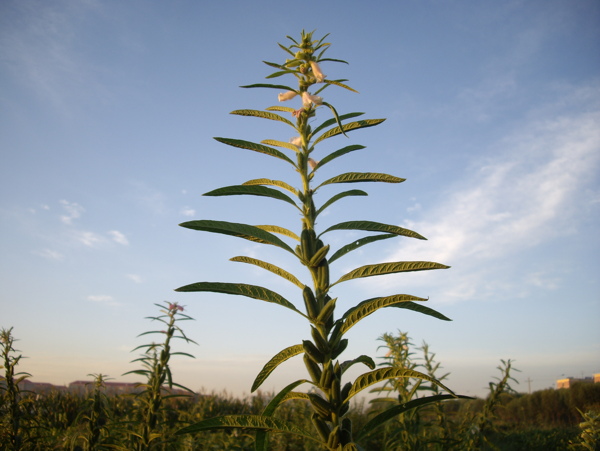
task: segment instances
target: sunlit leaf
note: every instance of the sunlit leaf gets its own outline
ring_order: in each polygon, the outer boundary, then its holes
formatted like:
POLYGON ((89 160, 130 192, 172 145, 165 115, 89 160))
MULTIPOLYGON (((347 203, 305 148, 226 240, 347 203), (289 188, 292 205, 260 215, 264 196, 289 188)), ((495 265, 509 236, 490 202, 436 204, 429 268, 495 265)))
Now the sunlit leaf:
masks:
POLYGON ((348 396, 344 402, 347 401, 360 392, 368 387, 388 379, 410 377, 428 381, 440 387, 454 396, 454 392, 435 379, 423 373, 417 371, 404 368, 397 368, 389 367, 387 368, 382 368, 365 373, 358 377, 353 384, 348 396))
POLYGON ((348 369, 355 364, 360 363, 364 364, 372 370, 375 369, 376 365, 371 357, 366 355, 362 355, 352 360, 345 361, 340 365, 341 367, 342 374, 348 369))
POLYGON ((219 188, 203 194, 205 196, 219 196, 242 195, 251 195, 264 197, 268 197, 284 201, 296 207, 297 207, 296 203, 290 197, 278 190, 258 185, 233 185, 235 186, 230 186, 219 188))
POLYGON ((227 138, 215 137, 214 139, 222 143, 235 147, 250 150, 272 156, 283 160, 291 164, 295 167, 296 166, 294 162, 282 152, 276 149, 270 147, 255 143, 243 140, 233 139, 227 138))
POLYGON ((331 153, 319 161, 315 168, 315 170, 321 167, 334 159, 353 151, 360 150, 367 147, 360 145, 350 145, 331 153))
POLYGON ((451 319, 433 309, 423 305, 411 302, 401 303, 402 304, 391 305, 390 307, 402 308, 414 311, 446 321, 451 321, 451 319))
POLYGON ((321 207, 317 210, 316 215, 317 216, 329 206, 335 202, 345 197, 352 196, 367 196, 368 194, 361 190, 348 190, 350 191, 345 191, 335 195, 324 203, 321 207))
POLYGON ((243 183, 242 185, 267 185, 276 186, 284 189, 296 195, 298 194, 298 190, 290 185, 282 181, 263 178, 258 179, 254 179, 243 183))
POLYGON ((313 434, 304 431, 293 424, 269 416, 255 415, 227 415, 208 419, 181 429, 176 432, 177 435, 207 431, 217 429, 241 428, 245 429, 264 430, 269 432, 282 433, 288 433, 296 435, 305 439, 321 443, 313 434))
POLYGON ((363 301, 349 310, 343 315, 344 323, 341 329, 341 333, 346 333, 349 329, 361 320, 379 309, 411 301, 426 301, 427 299, 409 295, 400 294, 390 296, 373 298, 363 301))
POLYGON ((195 230, 205 231, 239 237, 252 241, 261 243, 274 245, 294 254, 294 252, 286 243, 276 236, 257 227, 245 224, 233 223, 221 221, 207 220, 195 220, 179 224, 183 227, 195 230))
POLYGON ((259 110, 241 109, 243 110, 235 110, 229 113, 235 115, 248 116, 268 119, 282 122, 290 126, 294 127, 293 123, 287 119, 277 114, 259 110))
POLYGON ((303 290, 304 284, 299 281, 295 276, 279 267, 270 263, 264 261, 249 257, 243 256, 238 256, 230 259, 231 261, 240 262, 251 264, 260 267, 273 273, 291 282, 303 290))
MULTIPOLYGON (((349 123, 343 125, 343 131, 347 132, 364 128, 375 126, 386 120, 384 119, 367 119, 363 120, 349 123)), ((338 135, 342 133, 342 129, 338 126, 327 131, 320 136, 314 141, 313 145, 315 145, 321 141, 328 138, 338 135)))
POLYGON ((277 140, 268 139, 266 140, 261 141, 261 144, 285 148, 293 151, 296 152, 298 151, 298 147, 288 142, 279 141, 277 140))
POLYGON ((266 110, 271 111, 277 111, 290 113, 290 114, 294 112, 295 110, 294 108, 276 105, 277 106, 273 106, 265 108, 266 110))
POLYGON ((391 234, 383 234, 381 235, 376 235, 370 236, 356 240, 349 244, 344 246, 334 253, 328 260, 329 264, 346 254, 360 247, 369 243, 381 240, 397 237, 399 235, 391 234))
POLYGON ((288 229, 280 226, 272 225, 255 225, 257 228, 270 232, 279 234, 292 238, 297 241, 300 241, 300 237, 296 234, 288 229))
POLYGON ((242 88, 269 88, 281 90, 291 91, 295 91, 295 89, 285 85, 268 84, 264 84, 260 83, 261 84, 256 84, 240 86, 242 88))
POLYGON ((419 261, 414 261, 410 262, 394 262, 366 265, 356 269, 346 274, 330 286, 349 280, 368 277, 391 274, 403 272, 411 272, 438 269, 447 269, 449 266, 433 262, 419 261))
POLYGON ((281 305, 290 309, 304 316, 292 303, 288 301, 282 296, 266 288, 254 285, 235 283, 209 282, 198 282, 178 288, 174 291, 181 292, 211 292, 235 295, 239 295, 281 305))
POLYGON ((273 357, 263 368, 259 373, 256 378, 252 386, 251 391, 252 392, 259 388, 262 384, 275 369, 282 363, 290 358, 303 353, 304 349, 302 344, 298 344, 287 348, 283 350, 273 357))
MULTIPOLYGON (((334 124, 339 121, 335 117, 330 119, 326 120, 318 126, 314 128, 308 137, 309 141, 313 137, 320 131, 334 124)), ((347 113, 340 116, 339 117, 340 120, 344 120, 349 119, 354 117, 358 117, 366 113, 362 112, 355 112, 351 113, 347 113)))
POLYGON ((406 180, 389 174, 376 173, 348 172, 331 178, 322 183, 315 190, 321 187, 329 184, 340 183, 374 182, 397 183, 402 182, 406 180))
POLYGON ((350 221, 336 224, 323 231, 320 235, 322 235, 330 231, 339 230, 357 230, 373 232, 383 232, 403 236, 425 240, 423 236, 414 231, 397 226, 370 221, 350 221))
POLYGON ((358 93, 358 91, 340 82, 335 80, 331 80, 325 79, 324 82, 325 83, 329 85, 334 85, 349 90, 353 92, 358 93))

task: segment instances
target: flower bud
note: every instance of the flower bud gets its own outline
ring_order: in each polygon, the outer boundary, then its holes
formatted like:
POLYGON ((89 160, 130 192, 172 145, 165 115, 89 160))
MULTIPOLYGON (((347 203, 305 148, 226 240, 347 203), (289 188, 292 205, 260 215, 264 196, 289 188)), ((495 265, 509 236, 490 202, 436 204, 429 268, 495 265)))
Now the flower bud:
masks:
POLYGON ((280 102, 289 100, 295 97, 298 94, 294 91, 286 91, 288 92, 278 94, 278 99, 280 102))
POLYGON ((326 75, 322 73, 322 72, 317 62, 313 61, 310 62, 310 63, 312 70, 314 76, 317 82, 319 83, 323 82, 326 77, 326 75))

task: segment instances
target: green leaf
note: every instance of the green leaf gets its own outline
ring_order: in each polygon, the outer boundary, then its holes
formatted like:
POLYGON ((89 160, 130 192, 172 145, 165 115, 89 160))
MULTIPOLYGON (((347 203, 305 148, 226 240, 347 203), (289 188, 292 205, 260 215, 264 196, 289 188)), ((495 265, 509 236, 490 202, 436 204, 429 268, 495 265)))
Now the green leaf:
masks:
POLYGON ((356 90, 346 85, 335 80, 331 80, 325 79, 324 82, 325 83, 328 85, 334 85, 349 90, 353 92, 358 93, 356 90))
POLYGON ((279 77, 285 75, 290 74, 294 74, 295 76, 297 72, 293 70, 287 69, 288 70, 279 71, 271 74, 265 77, 265 78, 270 79, 279 77))
POLYGON ((175 433, 178 435, 218 429, 238 428, 260 430, 279 433, 288 433, 296 435, 305 439, 321 443, 321 441, 317 439, 310 433, 305 432, 293 424, 269 416, 255 415, 228 415, 208 419, 181 429, 175 433))
POLYGON ((397 237, 399 235, 391 234, 384 234, 380 235, 369 236, 355 241, 344 246, 334 253, 328 260, 329 264, 346 254, 364 245, 377 241, 385 239, 397 237))
POLYGON ((402 368, 397 368, 390 367, 386 368, 382 368, 365 373, 358 377, 353 384, 348 395, 344 403, 360 392, 368 387, 388 379, 397 378, 403 378, 410 377, 428 381, 440 387, 454 396, 454 392, 435 379, 423 373, 413 370, 402 368))
POLYGON ((334 177, 327 180, 317 187, 315 191, 321 187, 329 184, 340 183, 374 182, 399 183, 405 181, 405 179, 382 173, 375 173, 349 172, 334 177))
POLYGON ((356 439, 359 440, 363 439, 369 435, 377 428, 389 420, 407 411, 429 404, 451 399, 474 399, 470 397, 459 395, 452 395, 446 394, 444 395, 436 395, 415 399, 405 403, 397 405, 379 414, 366 423, 356 434, 356 439))
POLYGON ((300 241, 300 237, 293 232, 286 228, 280 226, 272 225, 256 225, 255 227, 265 231, 270 232, 276 233, 292 238, 297 241, 300 241))
POLYGON ((335 195, 327 201, 317 210, 316 215, 317 216, 329 206, 335 202, 345 197, 352 196, 367 196, 368 194, 361 190, 348 190, 350 191, 345 191, 335 195))
POLYGON ((366 265, 356 269, 346 274, 329 286, 331 287, 339 283, 349 280, 368 277, 391 274, 402 272, 410 272, 437 269, 447 269, 449 266, 433 262, 417 261, 411 262, 394 262, 366 265))
POLYGON ((399 294, 390 296, 373 298, 363 301, 349 310, 343 315, 344 323, 340 330, 342 334, 346 333, 348 330, 361 320, 379 309, 411 301, 426 301, 427 299, 417 297, 409 295, 399 294))
POLYGON ((207 220, 195 220, 179 224, 183 227, 195 230, 205 231, 239 237, 245 239, 255 242, 274 245, 294 254, 294 252, 286 243, 276 236, 257 227, 245 224, 233 223, 221 221, 207 220))
POLYGON ((235 295, 239 295, 281 305, 290 309, 304 316, 295 306, 280 295, 266 288, 254 285, 235 283, 205 282, 199 282, 178 288, 174 291, 181 292, 211 292, 235 295))
POLYGON ((302 344, 298 344, 284 349, 274 356, 263 368, 259 373, 256 378, 252 386, 251 391, 252 392, 259 388, 262 384, 275 369, 282 363, 290 358, 303 353, 304 349, 302 344))
POLYGON ((425 306, 411 302, 407 302, 401 304, 391 305, 391 307, 402 308, 414 311, 446 321, 452 321, 451 319, 440 313, 435 310, 425 306))
POLYGON ((276 186, 284 189, 298 196, 298 191, 297 189, 282 181, 277 180, 273 180, 265 178, 261 178, 259 179, 254 179, 243 183, 242 185, 267 185, 276 186))
POLYGON ((341 367, 342 374, 348 369, 352 366, 357 363, 362 363, 364 364, 372 370, 375 369, 376 366, 373 360, 370 356, 364 355, 362 355, 352 360, 346 361, 345 361, 340 365, 341 367))
MULTIPOLYGON (((313 137, 320 131, 334 124, 339 121, 335 118, 330 119, 326 120, 314 129, 308 137, 309 141, 313 137)), ((352 112, 354 113, 349 113, 339 116, 339 119, 342 120, 349 119, 354 117, 358 117, 366 113, 362 112, 352 112)))
POLYGON ((277 106, 273 106, 266 108, 266 110, 271 111, 277 111, 290 113, 290 114, 294 112, 295 110, 294 108, 276 105, 277 106))
POLYGON ((328 155, 320 160, 316 166, 315 170, 321 167, 334 159, 351 152, 357 150, 361 150, 367 147, 360 145, 350 145, 336 151, 328 155))
POLYGON ((259 185, 236 185, 234 186, 230 186, 219 188, 203 194, 205 196, 219 196, 242 195, 251 195, 264 197, 268 197, 284 201, 298 208, 294 200, 285 194, 277 190, 259 185))
POLYGON ((288 157, 285 154, 278 150, 270 147, 255 143, 247 141, 235 139, 215 137, 214 139, 222 143, 235 147, 250 150, 272 156, 283 160, 291 164, 296 167, 295 163, 288 157))
POLYGON ((295 276, 279 267, 270 263, 249 257, 243 256, 239 256, 229 259, 232 261, 245 263, 252 264, 267 270, 291 282, 303 290, 304 284, 301 283, 295 276))
POLYGON ((295 91, 295 89, 285 85, 265 84, 260 83, 262 84, 254 84, 250 85, 240 86, 242 88, 269 88, 281 90, 291 91, 295 91))
POLYGON ((276 140, 269 139, 261 141, 261 144, 267 144, 265 145, 280 147, 285 148, 291 150, 295 152, 298 152, 298 147, 290 143, 285 142, 276 140))
POLYGON ((242 109, 244 110, 235 110, 230 113, 234 115, 249 116, 268 119, 282 122, 292 127, 295 127, 293 123, 287 119, 277 114, 258 110, 242 109))
MULTIPOLYGON (((386 120, 384 119, 367 119, 363 120, 349 123, 343 125, 343 132, 347 132, 364 128, 375 126, 386 120)), ((319 142, 325 139, 338 135, 342 133, 342 128, 338 127, 333 128, 324 133, 314 141, 313 145, 315 145, 319 142)))
POLYGON ((341 129, 343 134, 347 137, 347 136, 344 131, 343 126, 343 125, 337 112, 337 111, 334 106, 326 102, 322 102, 322 105, 329 107, 333 114, 336 121, 338 125, 341 129))
POLYGON ((321 233, 320 236, 330 231, 339 230, 357 230, 373 232, 382 232, 424 240, 427 239, 416 232, 398 226, 385 224, 371 221, 349 221, 347 222, 339 223, 330 227, 321 233))
MULTIPOLYGON (((265 408, 263 412, 263 416, 271 417, 274 413, 278 406, 289 399, 297 398, 293 394, 292 390, 302 384, 308 382, 307 380, 299 380, 290 384, 279 392, 269 403, 265 408)), ((255 445, 255 451, 268 451, 268 432, 264 430, 260 430, 256 432, 255 445)))
POLYGON ((324 59, 320 59, 319 62, 329 61, 330 62, 338 62, 346 64, 350 64, 349 63, 343 60, 330 58, 322 58, 324 59))

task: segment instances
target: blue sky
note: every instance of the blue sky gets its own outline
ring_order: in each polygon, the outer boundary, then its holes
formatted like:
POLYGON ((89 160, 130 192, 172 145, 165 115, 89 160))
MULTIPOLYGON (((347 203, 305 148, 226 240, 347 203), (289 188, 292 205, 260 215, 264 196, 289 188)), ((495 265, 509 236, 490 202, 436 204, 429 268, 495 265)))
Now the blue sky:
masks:
MULTIPOLYGON (((33 380, 63 384, 100 372, 122 381, 121 374, 134 368, 132 349, 145 341, 135 336, 154 327, 145 317, 156 314, 155 302, 179 302, 197 320, 184 328, 200 346, 181 347, 197 359, 173 361, 174 379, 195 389, 248 393, 255 375, 275 353, 308 337, 307 325, 287 309, 249 299, 213 294, 174 293, 175 288, 198 281, 244 282, 267 286, 301 305, 298 293, 267 273, 227 260, 235 255, 249 255, 277 263, 301 274, 302 269, 275 250, 233 238, 190 231, 177 225, 190 219, 214 219, 253 224, 276 223, 298 230, 301 222, 294 212, 269 199, 201 197, 206 191, 260 177, 283 179, 297 185, 294 172, 276 160, 216 143, 215 136, 254 140, 291 138, 291 130, 280 124, 229 115, 236 108, 260 109, 277 104, 276 91, 239 89, 241 85, 262 82, 271 70, 260 61, 283 61, 286 56, 276 45, 304 29, 330 35, 328 56, 346 60, 351 64, 322 64, 328 78, 346 78, 360 94, 329 88, 323 96, 341 112, 362 111, 370 118, 388 118, 381 126, 330 139, 316 156, 352 143, 368 147, 324 168, 317 180, 348 171, 385 172, 408 179, 399 185, 364 184, 370 197, 339 201, 319 222, 320 229, 344 220, 367 219, 410 227, 429 240, 386 240, 350 254, 331 269, 338 276, 362 264, 401 260, 429 260, 449 264, 451 269, 352 281, 335 289, 342 310, 371 297, 403 292, 430 298, 428 305, 453 319, 452 323, 392 309, 374 314, 349 331, 350 345, 344 356, 382 355, 377 338, 386 332, 408 331, 417 346, 426 341, 450 376, 449 386, 462 394, 483 394, 501 359, 515 359, 520 391, 552 387, 556 378, 600 373, 600 304, 598 275, 600 183, 600 5, 596 1, 416 2, 298 2, 8 1, 0 4, 0 184, 0 327, 12 327, 25 357, 20 368, 33 374, 33 380)), ((281 388, 303 371, 299 358, 280 367, 263 386, 265 390, 281 388)), ((325 235, 334 248, 345 244, 359 235, 337 232, 325 235)))

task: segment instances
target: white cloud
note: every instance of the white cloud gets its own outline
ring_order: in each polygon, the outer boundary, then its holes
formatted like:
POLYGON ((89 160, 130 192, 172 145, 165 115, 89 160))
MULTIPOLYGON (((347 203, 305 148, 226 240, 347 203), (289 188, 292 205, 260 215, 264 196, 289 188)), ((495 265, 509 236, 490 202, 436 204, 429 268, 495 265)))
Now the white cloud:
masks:
POLYGON ((35 254, 49 260, 61 261, 65 259, 64 255, 56 251, 49 249, 44 249, 40 251, 34 251, 34 255, 35 254))
POLYGON ((139 284, 143 282, 143 280, 141 276, 136 274, 128 274, 125 276, 134 282, 139 284))
MULTIPOLYGON (((518 282, 498 275, 498 270, 510 272, 509 265, 503 258, 511 256, 557 237, 573 234, 577 231, 580 215, 598 196, 589 187, 594 184, 600 164, 600 114, 593 112, 529 124, 525 130, 503 141, 493 149, 494 155, 476 169, 434 209, 423 214, 424 221, 408 221, 403 225, 426 236, 429 241, 405 240, 389 256, 389 261, 416 260, 437 261, 455 267, 441 276, 427 277, 427 285, 434 279, 444 284, 444 299, 458 299, 481 298, 500 291, 514 290, 518 283, 556 289, 561 278, 548 278, 540 273, 533 273, 518 282), (491 272, 490 266, 494 267, 494 277, 490 277, 491 272)), ((425 278, 414 274, 403 277, 402 282, 425 282, 425 278)), ((397 279, 389 278, 377 284, 393 285, 397 279)), ((525 295, 525 285, 520 285, 514 295, 525 295)))
POLYGON ((181 210, 181 214, 185 216, 192 217, 196 215, 196 211, 193 209, 189 207, 183 207, 181 210))
POLYGON ((60 200, 60 204, 61 204, 66 214, 60 216, 60 220, 67 225, 72 225, 73 220, 80 218, 85 209, 80 205, 75 202, 70 202, 66 200, 60 200))
POLYGON ((113 302, 114 300, 113 296, 107 295, 89 295, 88 297, 87 295, 87 300, 94 302, 113 302))
POLYGON ((126 236, 122 233, 118 231, 114 230, 113 231, 109 231, 108 233, 112 240, 117 243, 125 246, 129 245, 129 242, 126 236))

